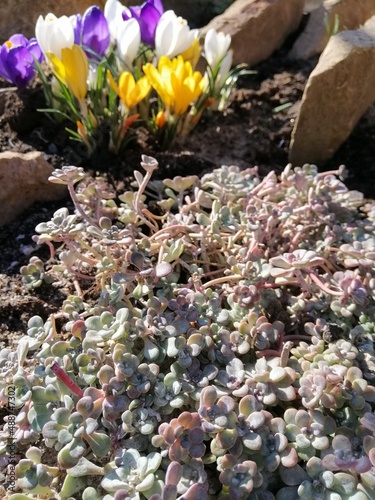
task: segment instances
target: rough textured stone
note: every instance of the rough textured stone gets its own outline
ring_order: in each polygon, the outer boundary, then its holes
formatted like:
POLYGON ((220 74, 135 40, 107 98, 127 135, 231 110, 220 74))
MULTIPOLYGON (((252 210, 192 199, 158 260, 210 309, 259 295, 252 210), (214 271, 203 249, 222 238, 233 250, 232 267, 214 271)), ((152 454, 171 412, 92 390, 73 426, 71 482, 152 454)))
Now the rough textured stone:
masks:
POLYGON ((353 31, 344 31, 332 37, 322 54, 316 67, 311 74, 305 88, 299 112, 292 134, 290 150, 290 161, 295 165, 300 165, 307 162, 319 164, 330 158, 340 146, 348 137, 360 118, 371 104, 375 103, 375 16, 361 28, 353 31))
POLYGON ((228 33, 233 37, 231 46, 234 50, 234 64, 245 63, 251 66, 265 59, 281 46, 287 36, 298 28, 303 15, 305 0, 237 0, 222 14, 214 18, 202 31, 202 36, 211 28, 228 33))
POLYGON ((335 23, 335 16, 339 21, 338 30, 353 30, 358 28, 366 22, 370 18, 375 15, 375 0, 325 0, 322 5, 311 12, 306 26, 302 34, 298 37, 289 54, 292 59, 305 59, 321 53, 327 44, 330 36, 329 30, 327 30, 327 23, 332 31, 335 23))
POLYGON ((28 37, 35 36, 35 25, 39 15, 45 15, 51 12, 58 16, 65 15, 69 16, 78 13, 83 13, 89 7, 94 4, 103 8, 106 0, 77 0, 73 1, 51 0, 0 0, 1 4, 0 9, 0 42, 5 40, 15 33, 22 33, 28 37))
POLYGON ((48 162, 43 154, 36 151, 26 153, 4 152, 0 153, 0 227, 10 222, 19 214, 36 201, 49 201, 60 199, 67 194, 67 189, 65 185, 52 184, 47 180, 54 168, 48 162))

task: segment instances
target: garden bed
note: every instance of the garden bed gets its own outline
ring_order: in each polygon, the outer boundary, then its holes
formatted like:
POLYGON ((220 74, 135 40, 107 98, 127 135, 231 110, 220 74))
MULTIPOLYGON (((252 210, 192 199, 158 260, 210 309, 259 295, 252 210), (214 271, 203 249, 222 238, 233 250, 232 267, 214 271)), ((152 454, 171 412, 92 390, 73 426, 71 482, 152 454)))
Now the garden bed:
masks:
MULTIPOLYGON (((159 162, 158 178, 171 177, 176 175, 203 174, 223 164, 237 165, 241 168, 258 166, 261 177, 271 170, 279 172, 288 164, 288 149, 294 120, 307 78, 316 63, 316 59, 305 62, 290 61, 287 57, 288 44, 266 61, 254 68, 255 74, 240 78, 225 113, 207 115, 198 125, 197 129, 183 144, 177 143, 171 151, 165 152, 141 129, 137 140, 118 158, 109 154, 103 147, 90 158, 74 149, 74 143, 69 142, 65 130, 54 125, 42 114, 35 111, 36 105, 43 105, 42 94, 39 88, 28 89, 20 93, 9 91, 3 99, 4 111, 0 121, 0 151, 12 150, 22 152, 40 150, 45 152, 54 166, 59 167, 71 164, 83 166, 93 177, 100 175, 120 193, 128 183, 134 169, 138 167, 141 154, 155 155, 159 162), (279 111, 279 106, 290 105, 279 111)), ((66 205, 67 199, 55 203, 34 205, 11 224, 2 229, 1 241, 0 332, 3 345, 12 344, 12 335, 25 333, 25 325, 28 318, 35 314, 45 316, 59 307, 65 291, 45 286, 30 293, 23 285, 19 275, 19 268, 28 262, 33 244, 31 238, 37 223, 47 219, 58 207, 66 205)), ((375 198, 375 109, 373 106, 361 120, 350 137, 333 157, 321 170, 335 168, 342 164, 347 166, 346 186, 363 192, 367 198, 375 198)), ((45 249, 36 249, 31 255, 46 255, 45 249)))

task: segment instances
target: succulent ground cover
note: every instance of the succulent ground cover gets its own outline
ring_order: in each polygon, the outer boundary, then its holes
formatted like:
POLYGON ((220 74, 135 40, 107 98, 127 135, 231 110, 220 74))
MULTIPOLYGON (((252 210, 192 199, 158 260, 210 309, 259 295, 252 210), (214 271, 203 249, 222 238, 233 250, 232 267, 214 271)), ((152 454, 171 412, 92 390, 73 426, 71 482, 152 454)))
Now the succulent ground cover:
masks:
MULTIPOLYGON (((144 155, 131 187, 117 197, 98 183, 80 184, 86 173, 79 167, 56 168, 50 181, 67 184, 74 208, 59 208, 50 219, 36 225, 35 241, 49 248, 49 259, 34 257, 20 271, 30 290, 63 279, 71 282, 73 293, 67 297, 59 311, 46 320, 39 316, 32 317, 15 353, 3 348, 0 355, 2 400, 6 403, 8 386, 13 383, 15 407, 19 410, 15 435, 19 458, 16 468, 18 489, 10 499, 42 498, 125 499, 285 499, 371 499, 375 485, 375 386, 374 319, 375 307, 375 204, 342 183, 343 169, 320 173, 315 166, 286 167, 278 177, 273 171, 261 179, 256 168, 220 167, 200 177, 192 175, 154 180, 158 165, 154 158, 144 155), (84 301, 89 288, 92 301, 84 301)), ((1 452, 5 457, 9 424, 5 424, 1 437, 1 452)))
MULTIPOLYGON (((66 184, 71 197, 62 205, 31 214, 34 235, 31 248, 15 222, 12 230, 18 239, 4 243, 1 266, 11 277, 2 291, 3 311, 7 293, 25 299, 17 338, 3 335, 0 356, 0 397, 5 424, 0 433, 1 495, 16 500, 32 498, 99 499, 279 499, 372 499, 375 484, 374 291, 375 205, 357 192, 347 190, 342 167, 326 173, 311 165, 284 168, 292 116, 287 110, 300 95, 310 62, 299 73, 290 62, 280 70, 283 51, 257 69, 259 73, 243 79, 224 115, 212 113, 197 125, 197 140, 189 138, 170 153, 162 153, 155 143, 143 141, 141 132, 133 149, 119 159, 110 155, 79 159, 93 176, 76 167, 65 167, 75 150, 66 147, 60 127, 47 127, 40 117, 25 135, 15 135, 18 126, 30 127, 28 120, 9 118, 10 99, 6 100, 0 127, 0 142, 16 149, 43 148, 57 167, 50 181, 66 184), (94 171, 107 169, 107 183, 94 171), (221 166, 228 158, 242 167, 221 166), (292 89, 284 85, 297 75, 292 89), (143 152, 141 168, 132 174, 143 152), (274 80, 262 81, 272 73, 274 80)), ((364 186, 369 197, 374 195, 369 180, 350 169, 349 185, 364 186)), ((27 97, 41 94, 38 88, 16 94, 27 105, 27 97)), ((6 317, 4 326, 13 333, 13 319, 6 317)))

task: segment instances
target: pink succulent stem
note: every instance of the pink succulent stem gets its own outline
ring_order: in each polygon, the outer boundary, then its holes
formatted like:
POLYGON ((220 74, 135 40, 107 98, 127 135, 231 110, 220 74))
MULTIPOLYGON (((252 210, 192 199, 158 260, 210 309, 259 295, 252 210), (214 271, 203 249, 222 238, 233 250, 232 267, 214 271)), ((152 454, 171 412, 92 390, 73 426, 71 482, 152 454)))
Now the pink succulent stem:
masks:
POLYGON ((74 189, 74 184, 72 183, 68 183, 67 188, 68 186, 68 190, 73 202, 76 209, 81 216, 88 224, 93 225, 98 228, 98 223, 93 218, 89 217, 83 209, 77 197, 76 193, 74 189))
POLYGON ((331 289, 324 284, 314 273, 310 272, 309 275, 312 280, 325 292, 334 296, 338 296, 342 297, 343 296, 343 292, 341 291, 336 291, 331 289))
POLYGON ((56 362, 53 362, 51 366, 50 367, 52 371, 61 382, 67 387, 76 395, 79 397, 83 397, 83 392, 78 386, 56 362))

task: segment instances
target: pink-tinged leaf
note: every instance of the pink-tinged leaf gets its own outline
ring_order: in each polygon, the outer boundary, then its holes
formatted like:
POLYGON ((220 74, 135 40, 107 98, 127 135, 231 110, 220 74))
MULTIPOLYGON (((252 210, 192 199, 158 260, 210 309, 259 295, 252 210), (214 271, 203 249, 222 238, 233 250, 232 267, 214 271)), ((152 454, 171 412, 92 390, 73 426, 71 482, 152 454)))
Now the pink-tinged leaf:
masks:
POLYGON ((203 442, 204 438, 204 433, 202 429, 197 427, 193 429, 192 429, 189 434, 189 439, 192 444, 199 444, 203 442))
POLYGON ((167 469, 166 474, 166 479, 165 481, 167 485, 177 485, 181 478, 182 474, 182 466, 177 462, 171 462, 167 469))
POLYGON ((85 418, 89 417, 91 414, 94 408, 94 404, 92 399, 88 396, 84 396, 77 402, 77 406, 76 407, 78 412, 85 418))
POLYGON ((235 407, 235 404, 233 399, 229 396, 222 396, 219 400, 217 404, 220 409, 225 413, 223 414, 228 414, 228 413, 233 411, 235 407))
POLYGON ((336 456, 332 454, 327 454, 322 460, 322 464, 325 469, 332 471, 336 471, 341 469, 341 468, 336 462, 337 458, 336 456))
POLYGON ((203 389, 201 393, 200 398, 201 406, 205 406, 209 408, 213 406, 215 403, 217 399, 217 393, 216 388, 212 386, 208 386, 203 389))
POLYGON ((173 269, 170 263, 164 262, 161 263, 156 265, 155 269, 155 273, 158 278, 164 277, 170 275, 173 271, 173 269))
POLYGON ((190 412, 184 411, 186 412, 181 413, 178 418, 177 420, 179 425, 185 428, 189 428, 193 422, 193 416, 190 412))
POLYGON ((229 449, 234 445, 237 439, 237 431, 234 429, 224 429, 224 430, 218 433, 216 438, 218 443, 222 449, 228 450, 229 449))
POLYGON ((281 456, 281 464, 286 467, 293 467, 297 464, 299 459, 297 453, 295 449, 291 447, 287 447, 282 453, 281 456))
POLYGON ((204 456, 206 450, 206 446, 202 443, 198 443, 200 444, 193 444, 189 449, 189 453, 192 458, 200 458, 204 456))
POLYGON ((86 331, 86 327, 84 321, 82 320, 77 320, 77 322, 76 320, 72 326, 71 331, 71 333, 72 335, 82 341, 83 340, 84 332, 86 331))
POLYGON ((188 450, 182 448, 179 440, 176 440, 172 445, 169 450, 169 457, 171 461, 175 461, 180 462, 188 457, 188 450))

